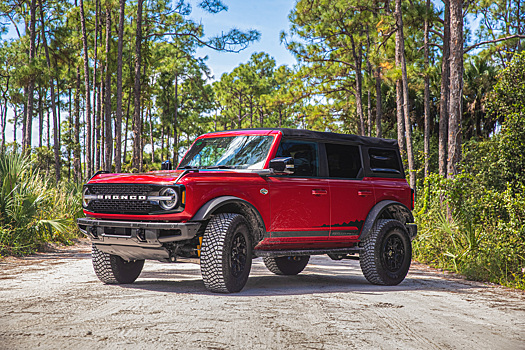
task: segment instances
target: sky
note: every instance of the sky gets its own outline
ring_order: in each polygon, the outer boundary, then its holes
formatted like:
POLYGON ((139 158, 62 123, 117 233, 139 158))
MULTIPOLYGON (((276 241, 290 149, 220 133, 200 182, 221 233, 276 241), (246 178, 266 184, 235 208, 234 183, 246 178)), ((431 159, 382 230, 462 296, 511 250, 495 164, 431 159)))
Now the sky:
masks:
POLYGON ((295 0, 223 0, 228 7, 228 11, 212 15, 195 7, 190 18, 203 24, 206 36, 214 36, 233 28, 245 31, 252 29, 258 30, 261 34, 260 40, 251 44, 248 48, 238 53, 231 53, 219 52, 209 49, 200 49, 197 53, 201 56, 207 55, 209 58, 207 62, 217 81, 223 73, 231 71, 241 63, 246 63, 254 52, 266 52, 275 59, 278 66, 285 64, 290 66, 296 63, 295 59, 280 42, 280 31, 290 31, 288 17, 295 4, 295 0))
MULTIPOLYGON (((208 56, 207 64, 214 76, 215 80, 219 80, 223 73, 230 72, 237 66, 248 61, 254 52, 265 52, 275 59, 277 66, 284 64, 290 66, 296 63, 295 59, 280 42, 280 32, 289 30, 288 16, 295 4, 295 0, 223 0, 228 7, 228 10, 213 15, 205 12, 196 6, 197 1, 190 1, 193 7, 192 14, 188 17, 195 21, 203 24, 206 37, 211 37, 234 28, 244 31, 255 29, 259 31, 261 35, 260 40, 251 44, 244 50, 239 53, 218 52, 208 48, 197 49, 197 55, 201 57, 208 56)), ((33 120, 33 145, 38 145, 38 120, 33 120)), ((9 122, 6 128, 6 142, 13 142, 13 127, 9 122)), ((20 129, 17 133, 17 141, 21 141, 22 133, 20 129)), ((17 34, 10 33, 1 39, 7 39, 17 34)), ((13 117, 11 110, 8 114, 8 120, 13 117)), ((62 111, 61 116, 63 121, 66 116, 62 111)))

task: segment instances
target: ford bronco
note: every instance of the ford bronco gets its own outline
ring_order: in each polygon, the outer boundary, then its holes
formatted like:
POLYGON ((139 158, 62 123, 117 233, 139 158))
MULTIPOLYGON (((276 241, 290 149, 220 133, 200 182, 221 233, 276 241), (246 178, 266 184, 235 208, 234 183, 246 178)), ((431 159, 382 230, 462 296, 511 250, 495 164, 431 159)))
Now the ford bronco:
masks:
POLYGON ((397 143, 393 140, 295 129, 278 128, 234 130, 211 133, 198 137, 174 171, 169 164, 163 163, 164 170, 138 174, 117 174, 98 172, 84 186, 82 199, 85 218, 78 219, 78 226, 92 240, 92 259, 95 272, 101 281, 111 284, 133 283, 138 277, 146 259, 174 262, 187 258, 199 258, 202 277, 206 288, 214 292, 238 292, 246 285, 253 258, 261 257, 270 272, 282 275, 296 275, 305 268, 311 255, 326 254, 334 260, 357 259, 368 282, 381 285, 397 285, 405 278, 411 263, 411 242, 417 231, 413 216, 414 193, 406 181, 397 143))

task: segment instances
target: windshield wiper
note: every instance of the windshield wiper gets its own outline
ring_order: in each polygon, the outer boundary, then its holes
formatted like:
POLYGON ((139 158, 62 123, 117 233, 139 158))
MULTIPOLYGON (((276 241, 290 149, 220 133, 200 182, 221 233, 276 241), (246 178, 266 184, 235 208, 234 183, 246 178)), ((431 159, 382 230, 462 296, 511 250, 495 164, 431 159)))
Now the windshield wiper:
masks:
POLYGON ((228 165, 216 165, 214 166, 209 166, 204 169, 236 169, 236 166, 228 165))
POLYGON ((200 168, 196 166, 186 165, 187 166, 179 167, 178 166, 177 170, 186 170, 196 169, 200 168))

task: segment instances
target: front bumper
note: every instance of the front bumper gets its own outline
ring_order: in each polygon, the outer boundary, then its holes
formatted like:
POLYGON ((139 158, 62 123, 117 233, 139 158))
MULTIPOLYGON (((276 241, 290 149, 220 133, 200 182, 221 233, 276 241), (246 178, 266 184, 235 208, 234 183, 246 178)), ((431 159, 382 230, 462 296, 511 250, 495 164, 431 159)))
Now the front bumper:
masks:
POLYGON ((87 218, 81 218, 76 220, 79 229, 88 236, 98 249, 108 253, 120 256, 126 260, 152 259, 159 260, 170 259, 170 252, 162 245, 165 243, 183 241, 192 239, 197 233, 202 223, 197 222, 176 223, 154 222, 144 222, 124 221, 102 220, 87 218))

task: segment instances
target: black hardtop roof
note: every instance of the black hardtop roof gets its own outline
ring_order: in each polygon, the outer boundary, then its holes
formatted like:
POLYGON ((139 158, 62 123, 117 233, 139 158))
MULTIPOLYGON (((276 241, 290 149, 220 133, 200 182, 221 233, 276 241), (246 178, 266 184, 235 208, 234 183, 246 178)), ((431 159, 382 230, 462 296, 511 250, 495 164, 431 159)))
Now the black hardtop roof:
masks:
POLYGON ((284 136, 293 138, 310 139, 310 140, 334 142, 350 142, 355 144, 373 147, 394 148, 398 148, 398 144, 397 140, 372 137, 361 136, 350 134, 344 134, 329 132, 322 132, 303 129, 281 128, 256 128, 254 129, 239 129, 242 130, 267 130, 269 131, 274 130, 281 131, 284 136))

